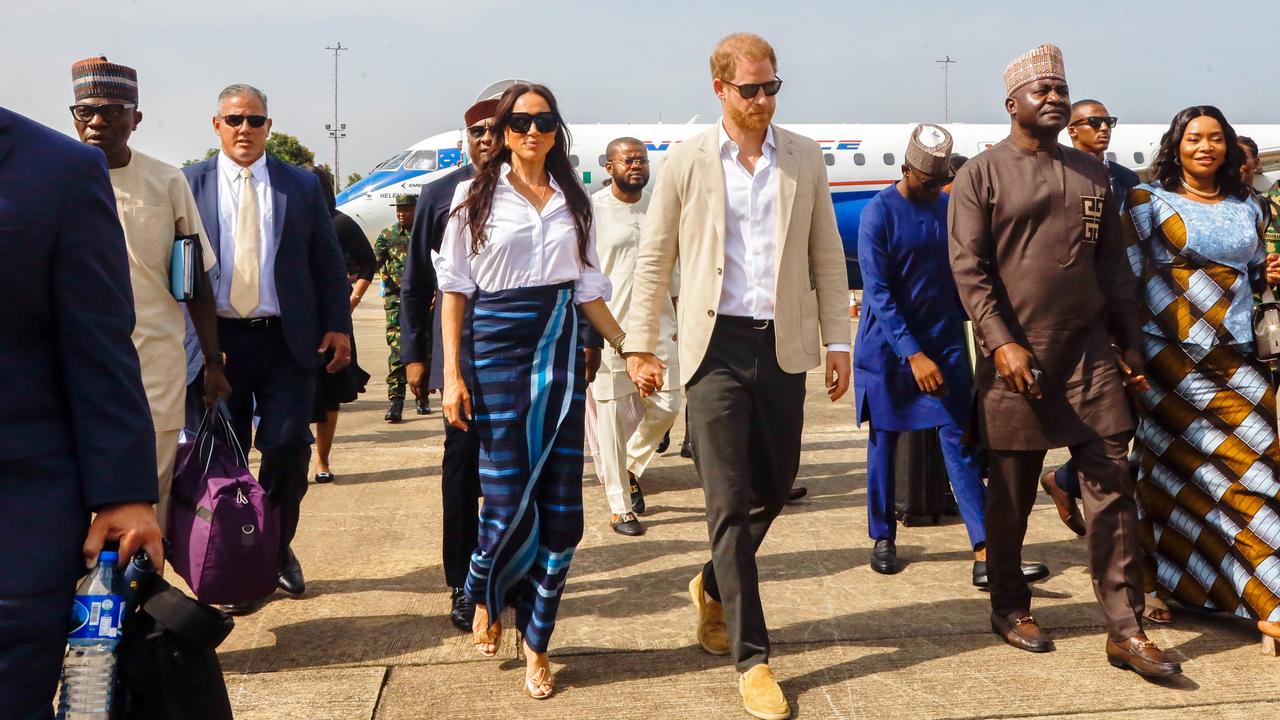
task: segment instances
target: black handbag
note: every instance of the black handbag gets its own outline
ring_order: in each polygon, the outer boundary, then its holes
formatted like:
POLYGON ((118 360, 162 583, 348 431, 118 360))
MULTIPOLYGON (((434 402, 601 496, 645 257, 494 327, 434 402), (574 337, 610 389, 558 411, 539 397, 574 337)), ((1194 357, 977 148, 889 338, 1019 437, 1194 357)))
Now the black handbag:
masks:
POLYGON ((1280 304, 1272 288, 1268 283, 1261 295, 1261 301, 1252 309, 1252 321, 1255 345, 1255 354, 1258 360, 1265 362, 1280 360, 1280 304))
POLYGON ((235 626, 233 619, 221 610, 189 597, 157 576, 152 576, 140 595, 137 607, 126 622, 121 642, 117 650, 119 687, 113 720, 234 720, 222 671, 215 650, 235 626))

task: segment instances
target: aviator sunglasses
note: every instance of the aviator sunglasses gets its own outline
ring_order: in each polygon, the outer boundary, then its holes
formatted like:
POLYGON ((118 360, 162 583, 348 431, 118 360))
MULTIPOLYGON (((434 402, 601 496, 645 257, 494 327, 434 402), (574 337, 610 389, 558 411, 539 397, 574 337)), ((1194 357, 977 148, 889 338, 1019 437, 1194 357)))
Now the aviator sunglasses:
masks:
POLYGON ((483 137, 492 131, 492 124, 486 124, 484 125, 476 125, 468 127, 467 131, 472 138, 478 139, 483 137))
POLYGON ((549 133, 555 130, 559 122, 559 118, 556 113, 548 111, 535 114, 520 112, 513 113, 509 116, 508 127, 517 134, 526 134, 532 126, 536 126, 540 133, 549 133))
POLYGON ((774 77, 776 79, 762 83, 748 83, 739 85, 722 79, 722 83, 736 89, 743 100, 751 100, 755 98, 760 90, 763 89, 766 97, 772 97, 778 94, 782 85, 782 79, 774 77))
POLYGON ((268 120, 267 116, 261 115, 243 115, 233 114, 231 115, 220 116, 222 120, 232 127, 240 127, 243 123, 247 121, 251 128, 261 128, 268 120))
POLYGON ((1118 118, 1111 116, 1094 116, 1081 119, 1071 124, 1074 126, 1083 124, 1087 124, 1095 130, 1100 130, 1105 125, 1109 128, 1114 128, 1118 122, 1118 118))
POLYGON ((918 181, 923 189, 927 191, 931 191, 943 188, 948 184, 954 181, 954 175, 949 175, 931 178, 927 175, 908 166, 911 172, 916 175, 918 181))

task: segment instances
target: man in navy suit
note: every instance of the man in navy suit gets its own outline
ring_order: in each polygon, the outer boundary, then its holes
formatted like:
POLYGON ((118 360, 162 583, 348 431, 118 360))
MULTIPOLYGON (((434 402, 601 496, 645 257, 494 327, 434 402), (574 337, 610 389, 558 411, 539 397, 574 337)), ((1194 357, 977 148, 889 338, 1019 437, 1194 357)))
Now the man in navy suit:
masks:
MULTIPOLYGON (((253 441, 262 454, 258 480, 280 510, 281 527, 279 587, 294 597, 305 590, 301 565, 289 546, 297 530, 302 499, 306 491, 312 436, 309 429, 318 367, 334 373, 349 364, 351 323, 345 265, 323 193, 316 176, 265 155, 265 143, 271 128, 265 94, 250 85, 236 84, 222 90, 212 125, 222 144, 217 156, 183 169, 192 189, 202 220, 219 260, 211 275, 216 297, 220 343, 226 357, 226 376, 233 389, 228 403, 237 437, 247 448, 255 412, 260 418, 253 441)), ((247 612, 253 603, 230 609, 247 612)))
POLYGON ((0 264, 15 281, 0 286, 0 376, 8 381, 0 407, 0 547, 6 548, 4 572, 0 572, 0 716, 22 720, 50 718, 77 577, 94 563, 105 541, 119 541, 121 563, 141 548, 156 558, 162 557, 159 528, 151 504, 157 500, 154 432, 131 334, 134 323, 133 302, 125 243, 103 153, 0 107, 0 264))

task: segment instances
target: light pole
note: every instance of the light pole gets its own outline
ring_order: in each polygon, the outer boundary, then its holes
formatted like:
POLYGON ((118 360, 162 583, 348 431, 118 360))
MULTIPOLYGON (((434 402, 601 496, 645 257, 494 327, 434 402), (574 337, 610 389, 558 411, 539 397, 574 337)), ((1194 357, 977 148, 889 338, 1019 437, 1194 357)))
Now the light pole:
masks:
POLYGON ((949 123, 949 68, 950 64, 955 64, 957 61, 950 58, 948 53, 945 59, 936 61, 935 62, 942 65, 944 72, 944 124, 949 123))
POLYGON ((338 96, 339 64, 339 53, 350 48, 343 47, 340 42, 333 46, 327 46, 325 49, 333 52, 334 60, 334 122, 325 126, 329 136, 333 140, 334 150, 334 161, 333 168, 335 192, 342 189, 342 177, 340 173, 339 156, 339 140, 346 137, 346 124, 339 122, 338 96))

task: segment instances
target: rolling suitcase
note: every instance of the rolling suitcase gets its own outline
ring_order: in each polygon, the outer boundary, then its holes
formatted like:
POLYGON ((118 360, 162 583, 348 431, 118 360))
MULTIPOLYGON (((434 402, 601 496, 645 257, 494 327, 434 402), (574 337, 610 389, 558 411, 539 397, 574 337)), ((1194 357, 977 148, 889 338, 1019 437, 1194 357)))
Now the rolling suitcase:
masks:
POLYGON ((920 525, 927 523, 937 524, 947 509, 946 497, 950 488, 948 476, 942 454, 938 431, 934 429, 900 432, 894 456, 895 498, 896 517, 906 526, 920 525))

